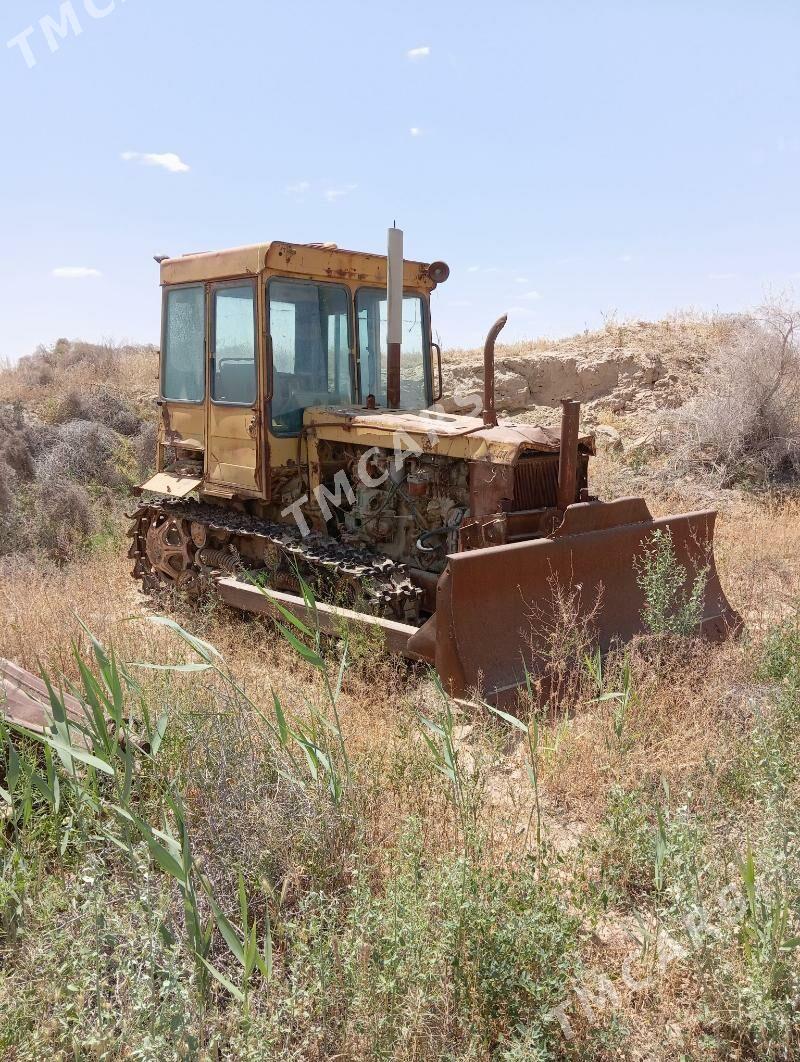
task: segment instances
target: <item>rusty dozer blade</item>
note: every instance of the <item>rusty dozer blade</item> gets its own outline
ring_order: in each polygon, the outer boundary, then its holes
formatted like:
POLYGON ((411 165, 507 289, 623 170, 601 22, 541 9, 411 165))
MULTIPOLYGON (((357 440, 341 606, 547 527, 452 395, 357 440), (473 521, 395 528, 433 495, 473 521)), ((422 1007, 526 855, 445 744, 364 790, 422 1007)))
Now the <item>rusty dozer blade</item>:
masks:
POLYGON ((477 691, 490 702, 509 702, 526 680, 526 672, 534 678, 545 677, 547 640, 556 620, 556 587, 572 595, 581 615, 593 613, 591 623, 602 651, 643 631, 644 594, 638 582, 635 562, 657 529, 669 530, 677 562, 687 570, 687 589, 705 568, 706 582, 701 617, 701 635, 713 640, 723 639, 741 628, 741 619, 726 600, 715 568, 712 545, 716 512, 705 511, 653 519, 643 499, 624 499, 609 503, 580 503, 567 508, 564 522, 551 537, 484 548, 450 555, 448 566, 438 583, 436 613, 409 643, 424 659, 433 657, 444 687, 453 696, 466 697, 477 691))

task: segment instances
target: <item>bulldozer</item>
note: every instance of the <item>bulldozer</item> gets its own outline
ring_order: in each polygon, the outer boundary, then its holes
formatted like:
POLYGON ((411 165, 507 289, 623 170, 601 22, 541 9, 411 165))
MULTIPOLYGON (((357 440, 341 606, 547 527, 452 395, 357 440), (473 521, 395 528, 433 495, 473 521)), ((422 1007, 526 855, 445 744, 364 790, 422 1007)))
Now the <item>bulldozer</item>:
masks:
POLYGON ((444 688, 455 697, 481 696, 492 704, 509 703, 522 684, 546 670, 545 643, 559 593, 565 590, 592 616, 601 650, 643 631, 643 595, 636 564, 656 530, 667 530, 688 585, 704 578, 699 634, 722 640, 741 623, 724 596, 715 568, 712 547, 715 512, 705 511, 654 519, 641 497, 602 502, 590 493, 589 470, 595 440, 580 431, 580 403, 567 396, 562 403, 560 430, 500 420, 494 404, 494 347, 506 317, 499 318, 485 338, 483 392, 468 409, 448 413, 442 405, 442 354, 432 335, 430 295, 449 278, 448 265, 405 260, 401 230, 391 228, 386 255, 349 251, 332 244, 271 243, 158 259, 162 291, 162 329, 156 474, 137 490, 141 500, 130 531, 133 575, 148 593, 170 588, 191 596, 212 592, 233 608, 260 614, 288 613, 333 634, 347 622, 379 630, 391 650, 435 667, 444 688))

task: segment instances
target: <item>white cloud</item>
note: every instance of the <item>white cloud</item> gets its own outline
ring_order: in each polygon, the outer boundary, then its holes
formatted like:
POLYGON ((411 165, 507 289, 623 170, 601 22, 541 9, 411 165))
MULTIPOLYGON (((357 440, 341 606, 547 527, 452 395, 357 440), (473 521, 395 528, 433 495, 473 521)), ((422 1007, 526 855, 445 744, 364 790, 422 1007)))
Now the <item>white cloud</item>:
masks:
POLYGON ((177 154, 169 152, 161 154, 126 151, 121 154, 122 160, 128 162, 137 162, 143 165, 163 168, 172 173, 181 173, 188 172, 190 168, 177 154))
POLYGON ((52 276, 61 279, 77 279, 94 278, 102 276, 101 272, 95 268, 76 266, 63 266, 52 269, 52 276))
POLYGON ((329 202, 333 202, 341 198, 350 194, 358 188, 357 184, 347 184, 342 186, 326 189, 323 194, 325 199, 329 202))
POLYGON ((529 307, 513 306, 506 312, 522 315, 531 315, 534 311, 529 307))
POLYGON ((515 279, 515 283, 520 284, 528 284, 529 280, 527 277, 521 276, 516 278, 515 279))
POLYGON ((411 127, 409 131, 412 137, 418 137, 422 135, 422 130, 418 127, 411 127))
POLYGON ((305 180, 302 180, 295 183, 287 185, 285 188, 285 193, 292 195, 301 195, 307 192, 311 186, 309 181, 305 180))
POLYGON ((712 273, 708 274, 708 279, 722 281, 735 279, 738 275, 736 273, 728 272, 722 272, 720 273, 712 273))
POLYGON ((536 301, 540 300, 542 298, 541 293, 537 290, 532 290, 525 293, 520 296, 522 299, 536 301))
POLYGON ((407 58, 412 61, 417 61, 426 58, 430 55, 431 50, 429 46, 425 45, 426 46, 418 46, 407 51, 407 58))
POLYGON ((475 273, 479 271, 480 267, 476 265, 475 265, 468 267, 468 272, 471 273, 475 273))
POLYGON ((633 261, 633 255, 629 253, 625 253, 619 257, 619 261, 623 263, 628 263, 633 261))

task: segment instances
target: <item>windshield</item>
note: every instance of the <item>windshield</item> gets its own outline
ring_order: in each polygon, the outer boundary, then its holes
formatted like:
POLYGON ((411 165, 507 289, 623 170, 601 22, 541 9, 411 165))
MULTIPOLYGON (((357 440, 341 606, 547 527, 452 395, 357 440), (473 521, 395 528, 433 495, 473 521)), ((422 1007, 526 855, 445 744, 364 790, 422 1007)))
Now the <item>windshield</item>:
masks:
POLYGON ((301 431, 304 409, 311 406, 351 403, 353 399, 350 354, 349 294, 346 288, 332 284, 272 278, 268 285, 269 327, 272 346, 273 392, 271 407, 272 432, 276 435, 297 435, 301 431))
MULTIPOLYGON (((387 406, 386 364, 387 360, 387 298, 385 289, 360 289, 356 296, 361 396, 362 402, 372 393, 379 405, 387 406)), ((406 409, 425 409, 430 404, 429 371, 429 347, 423 297, 415 295, 407 295, 403 298, 400 407, 406 409)))

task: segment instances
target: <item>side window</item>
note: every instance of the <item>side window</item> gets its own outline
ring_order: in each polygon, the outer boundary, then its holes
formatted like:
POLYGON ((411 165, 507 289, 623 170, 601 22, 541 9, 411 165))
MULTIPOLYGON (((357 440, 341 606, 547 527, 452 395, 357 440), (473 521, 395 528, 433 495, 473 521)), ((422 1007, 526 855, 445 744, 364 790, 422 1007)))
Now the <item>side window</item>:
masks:
MULTIPOLYGON (((387 357, 387 299, 385 289, 360 289, 355 297, 358 324, 359 360, 362 402, 370 394, 375 395, 378 404, 385 406, 387 401, 386 367, 387 357)), ((427 407, 429 400, 429 358, 423 299, 419 296, 407 295, 403 298, 400 406, 404 409, 419 409, 427 407)))
POLYGON ((352 403, 351 354, 348 289, 332 284, 273 278, 268 282, 269 326, 271 340, 273 381, 271 411, 272 434, 282 436, 297 435, 301 431, 304 410, 310 406, 352 403))
POLYGON ((162 348, 162 395, 166 400, 186 402, 203 402, 205 395, 205 302, 203 285, 167 290, 165 294, 162 348))
POLYGON ((255 300, 255 285, 249 282, 221 287, 213 290, 212 320, 212 399, 216 402, 226 404, 253 405, 257 396, 255 300))

